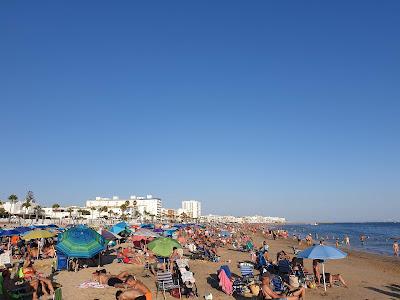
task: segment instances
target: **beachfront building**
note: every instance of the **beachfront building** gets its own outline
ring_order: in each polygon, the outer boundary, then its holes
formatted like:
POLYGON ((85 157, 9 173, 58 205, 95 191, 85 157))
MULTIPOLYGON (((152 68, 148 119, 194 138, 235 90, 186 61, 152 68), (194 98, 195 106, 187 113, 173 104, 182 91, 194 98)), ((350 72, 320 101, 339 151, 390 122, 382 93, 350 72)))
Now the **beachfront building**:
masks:
POLYGON ((182 201, 182 210, 188 217, 193 219, 197 219, 201 217, 201 203, 200 201, 192 200, 188 200, 186 201, 182 201))
POLYGON ((233 216, 226 216, 216 215, 208 214, 210 215, 201 216, 200 221, 206 223, 260 223, 269 223, 267 224, 276 223, 284 223, 286 222, 285 218, 277 217, 250 216, 239 217, 233 216))
POLYGON ((113 213, 130 215, 131 217, 143 219, 161 219, 162 200, 151 195, 144 196, 146 197, 138 196, 131 196, 127 199, 121 199, 117 196, 113 196, 112 198, 97 197, 86 201, 86 209, 96 208, 98 210, 99 208, 106 207, 108 212, 110 209, 113 213))
POLYGON ((3 203, 3 207, 5 211, 13 215, 33 215, 35 212, 35 207, 39 204, 32 202, 28 208, 24 207, 24 202, 26 201, 18 201, 14 203, 8 201, 3 203))

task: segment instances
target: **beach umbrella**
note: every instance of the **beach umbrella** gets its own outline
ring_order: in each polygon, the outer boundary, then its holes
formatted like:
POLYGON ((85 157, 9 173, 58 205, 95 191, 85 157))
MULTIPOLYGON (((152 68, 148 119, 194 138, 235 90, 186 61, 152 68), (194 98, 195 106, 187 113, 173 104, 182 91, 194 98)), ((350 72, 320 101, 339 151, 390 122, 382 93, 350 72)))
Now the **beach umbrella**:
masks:
POLYGON ((128 227, 129 229, 129 225, 125 222, 122 222, 118 223, 111 227, 110 232, 117 234, 121 233, 123 231, 127 230, 128 227))
POLYGON ((19 235, 22 234, 18 231, 14 229, 4 229, 6 230, 1 230, 0 233, 0 237, 11 236, 19 235))
POLYGON ((321 260, 322 266, 322 270, 324 285, 324 289, 326 292, 326 283, 324 266, 324 262, 325 260, 336 259, 342 259, 346 257, 347 255, 348 254, 334 247, 329 246, 325 245, 315 245, 304 250, 297 254, 298 259, 299 258, 310 259, 316 259, 321 260))
POLYGON ((155 225, 154 227, 154 224, 141 224, 141 226, 139 227, 143 228, 154 229, 155 225))
POLYGON ((105 239, 110 241, 113 240, 120 239, 122 238, 118 235, 107 230, 103 229, 101 232, 101 234, 105 239))
POLYGON ((181 244, 177 241, 173 239, 161 237, 154 240, 148 244, 148 249, 152 251, 155 255, 163 257, 169 257, 173 251, 174 247, 178 248, 182 248, 181 244))
POLYGON ((105 249, 105 240, 103 236, 102 236, 94 230, 86 226, 82 225, 78 225, 69 229, 64 232, 59 234, 56 249, 64 254, 69 257, 78 258, 91 258, 105 249))
POLYGON ((136 236, 144 237, 144 239, 146 239, 150 237, 157 238, 161 236, 157 233, 151 230, 144 228, 140 228, 142 229, 139 229, 131 235, 136 236))
POLYGON ((55 236, 55 234, 51 232, 50 231, 37 229, 38 230, 33 230, 26 233, 22 236, 22 239, 27 240, 37 239, 46 238, 50 238, 55 236))
POLYGON ((31 228, 27 227, 19 226, 21 227, 16 227, 15 230, 19 232, 21 234, 23 234, 27 232, 32 230, 31 228))

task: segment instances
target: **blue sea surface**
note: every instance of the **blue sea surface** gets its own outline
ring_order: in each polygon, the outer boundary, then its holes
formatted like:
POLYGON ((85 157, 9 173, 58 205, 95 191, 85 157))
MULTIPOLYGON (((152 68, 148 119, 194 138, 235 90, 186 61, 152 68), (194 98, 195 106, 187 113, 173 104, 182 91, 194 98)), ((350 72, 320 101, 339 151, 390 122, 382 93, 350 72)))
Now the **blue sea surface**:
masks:
POLYGON ((395 239, 400 241, 400 223, 396 222, 376 222, 372 223, 325 223, 316 225, 304 224, 288 224, 281 227, 288 231, 290 235, 299 235, 303 239, 307 234, 311 233, 316 243, 323 239, 328 244, 335 244, 336 238, 338 238, 340 242, 340 247, 346 248, 343 241, 344 237, 348 235, 350 239, 350 249, 354 249, 381 254, 393 254, 392 246, 395 239), (360 238, 361 234, 367 236, 364 244, 361 243, 360 238))

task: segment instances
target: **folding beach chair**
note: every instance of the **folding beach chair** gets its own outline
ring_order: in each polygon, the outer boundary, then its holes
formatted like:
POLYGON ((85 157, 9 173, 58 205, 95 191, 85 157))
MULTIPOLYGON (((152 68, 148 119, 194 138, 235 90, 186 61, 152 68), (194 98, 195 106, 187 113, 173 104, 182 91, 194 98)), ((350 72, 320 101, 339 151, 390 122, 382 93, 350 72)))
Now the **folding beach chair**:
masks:
POLYGON ((240 263, 239 266, 242 278, 245 283, 252 282, 250 281, 254 280, 254 267, 252 264, 248 263, 240 263))
POLYGON ((174 289, 178 289, 179 291, 179 296, 181 300, 181 288, 179 284, 175 284, 172 277, 172 273, 167 271, 168 272, 157 272, 157 276, 156 287, 157 288, 156 299, 157 299, 159 290, 160 291, 162 291, 164 299, 165 300, 166 298, 165 291, 170 291, 174 289))
POLYGON ((274 292, 281 293, 285 293, 288 289, 285 285, 281 277, 276 275, 271 279, 271 286, 274 292))
POLYGON ((58 252, 56 257, 57 257, 56 265, 56 269, 57 271, 64 270, 68 270, 68 257, 62 253, 58 252))

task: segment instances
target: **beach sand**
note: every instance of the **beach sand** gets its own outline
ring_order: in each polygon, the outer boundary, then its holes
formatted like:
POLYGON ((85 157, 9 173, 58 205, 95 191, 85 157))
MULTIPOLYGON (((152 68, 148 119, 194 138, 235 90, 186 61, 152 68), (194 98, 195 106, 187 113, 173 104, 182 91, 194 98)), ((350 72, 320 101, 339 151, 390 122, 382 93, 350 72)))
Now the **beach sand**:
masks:
MULTIPOLYGON (((347 259, 328 261, 326 265, 326 272, 342 274, 349 286, 348 289, 341 286, 335 286, 324 292, 322 288, 316 289, 307 289, 306 299, 400 299, 400 259, 354 251, 345 251, 349 253, 347 259)), ((217 288, 218 284, 215 274, 220 265, 228 264, 234 274, 240 274, 237 264, 238 261, 250 260, 250 254, 222 248, 220 252, 222 261, 215 263, 198 260, 190 262, 191 269, 195 274, 199 295, 202 300, 206 293, 213 293, 213 299, 233 299, 233 296, 227 296, 217 288)), ((116 288, 109 287, 102 289, 84 289, 78 288, 79 284, 89 279, 96 268, 89 268, 74 272, 68 272, 64 271, 54 276, 54 281, 62 286, 63 299, 72 300, 115 299, 116 288)), ((155 299, 155 277, 143 277, 143 267, 132 265, 113 263, 104 266, 111 274, 116 274, 122 271, 129 271, 142 281, 154 292, 153 299, 155 299)), ((281 250, 285 250, 288 254, 292 252, 289 246, 297 244, 294 240, 269 240, 271 256, 281 250)), ((36 267, 46 273, 50 272, 50 260, 34 262, 36 267)), ((305 266, 308 270, 312 270, 310 261, 305 259, 305 266)), ((259 246, 262 241, 261 234, 254 237, 259 246)), ((169 294, 166 299, 174 299, 169 294)), ((158 299, 162 299, 162 295, 158 294, 158 299)))

